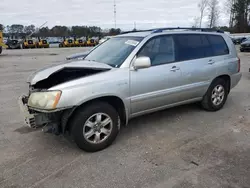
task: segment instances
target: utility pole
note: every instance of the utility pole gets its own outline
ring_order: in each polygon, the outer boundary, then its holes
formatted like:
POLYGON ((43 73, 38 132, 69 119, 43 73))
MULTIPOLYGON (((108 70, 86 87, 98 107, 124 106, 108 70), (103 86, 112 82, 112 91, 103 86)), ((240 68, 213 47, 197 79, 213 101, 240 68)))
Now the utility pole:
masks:
POLYGON ((116 28, 116 0, 114 0, 114 18, 115 30, 116 28))
POLYGON ((134 30, 136 30, 136 22, 134 22, 134 30))

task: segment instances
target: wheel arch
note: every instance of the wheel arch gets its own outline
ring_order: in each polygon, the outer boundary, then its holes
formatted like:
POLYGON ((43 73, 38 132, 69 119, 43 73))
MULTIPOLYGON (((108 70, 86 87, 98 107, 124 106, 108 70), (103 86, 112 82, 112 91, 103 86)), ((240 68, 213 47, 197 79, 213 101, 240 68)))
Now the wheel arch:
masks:
POLYGON ((228 74, 224 74, 219 76, 218 76, 214 79, 213 80, 211 83, 212 83, 216 80, 218 79, 222 79, 226 81, 227 86, 227 90, 229 94, 231 87, 231 78, 228 74))
POLYGON ((80 108, 87 105, 90 105, 91 103, 100 101, 101 102, 106 102, 115 108, 119 115, 121 120, 121 124, 125 126, 128 122, 128 111, 127 113, 125 102, 119 97, 112 95, 107 95, 109 96, 104 96, 91 99, 92 100, 85 101, 79 105, 71 109, 64 112, 61 119, 62 131, 64 133, 69 130, 70 130, 70 122, 74 115, 77 111, 80 108))

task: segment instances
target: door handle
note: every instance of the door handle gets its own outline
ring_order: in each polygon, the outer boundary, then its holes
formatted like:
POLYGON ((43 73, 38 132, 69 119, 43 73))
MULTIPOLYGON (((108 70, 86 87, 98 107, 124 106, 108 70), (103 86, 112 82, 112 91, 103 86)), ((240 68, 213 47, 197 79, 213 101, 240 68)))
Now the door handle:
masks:
POLYGON ((212 60, 208 60, 210 61, 207 63, 211 65, 215 63, 215 61, 211 59, 212 60))
POLYGON ((180 68, 175 66, 173 66, 170 70, 170 71, 175 72, 178 70, 180 70, 180 68))

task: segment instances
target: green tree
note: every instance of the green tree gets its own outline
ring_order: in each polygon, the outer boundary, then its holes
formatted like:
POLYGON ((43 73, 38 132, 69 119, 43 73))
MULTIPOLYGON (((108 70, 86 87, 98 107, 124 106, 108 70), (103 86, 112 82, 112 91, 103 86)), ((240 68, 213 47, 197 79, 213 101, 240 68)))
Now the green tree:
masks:
POLYGON ((208 24, 209 28, 212 28, 216 26, 218 22, 219 14, 219 4, 218 0, 209 0, 208 5, 208 24))
POLYGON ((208 4, 208 0, 200 0, 199 4, 198 2, 198 6, 200 13, 200 20, 199 18, 200 22, 199 27, 201 28, 202 27, 202 23, 206 9, 208 4))
POLYGON ((24 29, 24 26, 19 24, 14 24, 10 26, 10 32, 16 34, 18 34, 23 33, 24 29))
POLYGON ((50 37, 51 36, 51 32, 49 28, 47 27, 43 27, 39 29, 38 36, 41 37, 50 37))
POLYGON ((71 34, 77 37, 87 36, 89 33, 89 28, 86 26, 72 26, 71 30, 71 34))
POLYGON ((225 1, 225 7, 224 5, 225 12, 229 17, 229 27, 232 28, 233 28, 234 24, 234 15, 233 8, 235 1, 236 0, 229 0, 225 1))
POLYGON ((51 30, 51 32, 52 36, 57 37, 63 37, 61 36, 65 37, 68 37, 70 33, 70 29, 69 31, 68 27, 64 26, 54 26, 51 30))
POLYGON ((235 16, 235 26, 236 32, 247 32, 248 30, 249 12, 250 0, 236 0, 234 4, 233 3, 233 8, 232 10, 235 16))
POLYGON ((3 31, 4 29, 4 25, 2 24, 0 24, 0 31, 3 31))
POLYGON ((35 32, 35 26, 33 25, 28 25, 30 26, 26 26, 24 27, 24 31, 26 34, 30 34, 35 32))
POLYGON ((121 33, 121 29, 120 28, 114 29, 116 28, 111 28, 109 31, 109 35, 114 36, 112 35, 117 35, 121 33))

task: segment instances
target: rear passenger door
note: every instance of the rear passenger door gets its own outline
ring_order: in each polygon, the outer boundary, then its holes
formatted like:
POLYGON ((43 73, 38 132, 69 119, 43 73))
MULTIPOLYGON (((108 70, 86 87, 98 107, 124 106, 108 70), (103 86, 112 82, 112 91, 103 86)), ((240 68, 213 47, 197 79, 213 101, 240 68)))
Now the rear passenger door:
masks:
POLYGON ((177 48, 177 58, 179 62, 182 62, 180 66, 182 71, 182 75, 184 82, 182 100, 186 100, 191 99, 202 97, 206 91, 209 85, 211 80, 215 77, 216 73, 215 59, 213 57, 213 50, 206 35, 204 34, 179 34, 175 35, 175 39, 177 48))

